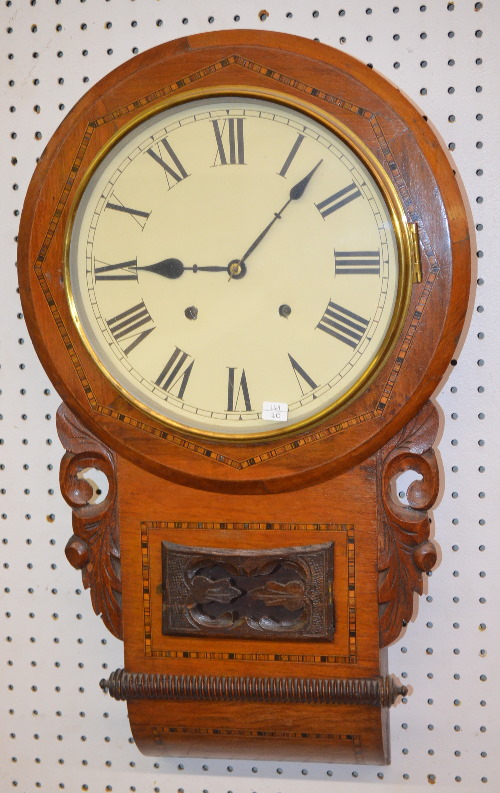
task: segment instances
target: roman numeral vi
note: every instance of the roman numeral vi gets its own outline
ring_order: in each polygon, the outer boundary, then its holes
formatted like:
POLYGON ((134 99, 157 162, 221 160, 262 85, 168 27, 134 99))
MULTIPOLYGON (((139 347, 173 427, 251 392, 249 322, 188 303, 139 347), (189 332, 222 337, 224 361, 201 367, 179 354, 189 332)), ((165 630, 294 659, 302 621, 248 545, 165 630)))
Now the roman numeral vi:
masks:
POLYGON ((228 412, 238 410, 238 402, 242 396, 245 407, 245 411, 250 411, 252 410, 247 382, 245 371, 243 368, 238 384, 236 374, 237 369, 233 367, 228 367, 228 399, 227 410, 228 412))

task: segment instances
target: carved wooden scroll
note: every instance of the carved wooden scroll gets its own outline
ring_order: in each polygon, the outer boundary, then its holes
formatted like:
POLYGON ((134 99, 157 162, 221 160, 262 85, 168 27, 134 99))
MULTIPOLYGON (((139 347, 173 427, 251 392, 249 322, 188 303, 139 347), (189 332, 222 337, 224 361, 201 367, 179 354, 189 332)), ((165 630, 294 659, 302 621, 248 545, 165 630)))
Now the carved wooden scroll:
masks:
POLYGON ((281 638, 311 638, 329 640, 333 637, 334 625, 332 586, 333 574, 333 542, 273 549, 243 550, 197 548, 162 542, 163 568, 163 633, 254 637, 274 639, 281 638))
POLYGON ((122 638, 122 618, 119 532, 116 509, 116 482, 114 454, 84 427, 63 403, 57 412, 57 429, 60 440, 67 451, 61 460, 60 473, 60 485, 63 496, 73 511, 73 535, 66 545, 66 556, 74 567, 81 570, 84 588, 90 588, 94 611, 101 616, 107 628, 118 638, 122 638), (108 493, 100 503, 92 503, 93 489, 90 483, 80 475, 88 468, 98 469, 106 475, 108 482, 108 493))
POLYGON ((422 574, 430 570, 436 562, 436 548, 429 539, 430 523, 428 513, 438 495, 439 481, 438 467, 432 445, 435 440, 438 428, 438 414, 434 405, 428 401, 419 413, 388 443, 378 453, 378 483, 380 511, 379 516, 379 582, 378 586, 379 604, 380 647, 384 647, 396 639, 402 628, 411 619, 413 608, 413 593, 422 594, 422 574), (398 498, 395 485, 397 476, 409 470, 413 471, 422 478, 411 483, 406 493, 408 505, 402 503, 398 498))

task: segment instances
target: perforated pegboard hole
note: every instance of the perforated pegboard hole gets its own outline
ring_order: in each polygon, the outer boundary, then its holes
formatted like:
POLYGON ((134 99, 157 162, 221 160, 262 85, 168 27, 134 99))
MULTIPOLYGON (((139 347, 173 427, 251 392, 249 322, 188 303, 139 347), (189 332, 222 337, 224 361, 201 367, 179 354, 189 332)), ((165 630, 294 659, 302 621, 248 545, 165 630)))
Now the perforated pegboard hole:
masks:
POLYGON ((409 489, 414 482, 421 481, 423 477, 420 473, 410 469, 399 475, 398 476, 394 485, 398 500, 403 504, 409 506, 408 495, 409 489))
POLYGON ((109 486, 108 480, 105 474, 99 469, 93 467, 91 468, 86 468, 78 473, 78 478, 83 479, 92 487, 93 494, 88 503, 94 504, 98 504, 103 502, 108 494, 109 486))

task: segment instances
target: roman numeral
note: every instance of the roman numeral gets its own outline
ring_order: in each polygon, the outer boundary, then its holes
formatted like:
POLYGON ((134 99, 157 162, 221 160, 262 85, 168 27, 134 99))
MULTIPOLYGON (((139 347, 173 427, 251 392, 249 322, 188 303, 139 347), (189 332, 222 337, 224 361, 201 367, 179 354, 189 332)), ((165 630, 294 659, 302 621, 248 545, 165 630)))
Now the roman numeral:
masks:
POLYGON ((244 164, 244 153, 243 118, 228 118, 223 121, 221 126, 219 120, 212 120, 213 128, 217 145, 217 153, 214 161, 214 165, 240 164, 244 164))
POLYGON ((132 342, 123 350, 126 356, 151 333, 155 328, 153 321, 143 301, 110 319, 106 320, 108 326, 116 341, 119 341, 132 339, 132 342), (144 328, 145 325, 152 325, 152 327, 144 328))
POLYGON ((106 208, 119 212, 128 214, 143 230, 151 213, 126 206, 115 197, 117 196, 113 196, 114 200, 115 201, 106 203, 106 208))
POLYGON ((335 265, 335 274, 371 274, 380 275, 380 251, 334 251, 335 265))
POLYGON ((359 343, 368 326, 369 321, 329 300, 327 308, 322 318, 316 327, 334 337, 354 349, 359 343))
POLYGON ((315 205, 324 219, 331 214, 355 199, 361 196, 361 192, 353 182, 351 184, 315 205))
POLYGON ((317 385, 312 379, 305 371, 288 352, 288 356, 296 378, 300 389, 304 396, 308 391, 316 389, 317 385), (306 383, 310 388, 304 389, 302 381, 306 383))
POLYGON ((174 388, 178 387, 176 395, 179 399, 183 399, 185 390, 192 372, 194 364, 194 359, 191 360, 187 367, 183 370, 184 365, 190 356, 185 352, 176 346, 171 356, 155 382, 156 385, 160 387, 165 391, 172 393, 174 388))
POLYGON ((239 384, 236 383, 236 368, 228 367, 228 399, 227 410, 228 412, 237 410, 240 397, 242 397, 245 405, 245 411, 250 411, 252 410, 247 382, 245 371, 243 368, 239 381, 239 384))
POLYGON ((297 153, 299 148, 305 137, 303 134, 299 134, 296 139, 278 175, 285 177, 287 172, 297 153))
POLYGON ((99 262, 99 266, 97 266, 98 260, 95 260, 95 281, 113 281, 138 280, 137 271, 137 259, 134 260, 122 262, 114 264, 107 264, 103 262, 99 262))
POLYGON ((159 143, 155 144, 158 151, 153 148, 147 149, 147 154, 164 169, 169 189, 173 187, 188 176, 188 174, 174 151, 167 138, 164 138, 160 141, 163 146, 173 166, 161 156, 162 152, 159 143))

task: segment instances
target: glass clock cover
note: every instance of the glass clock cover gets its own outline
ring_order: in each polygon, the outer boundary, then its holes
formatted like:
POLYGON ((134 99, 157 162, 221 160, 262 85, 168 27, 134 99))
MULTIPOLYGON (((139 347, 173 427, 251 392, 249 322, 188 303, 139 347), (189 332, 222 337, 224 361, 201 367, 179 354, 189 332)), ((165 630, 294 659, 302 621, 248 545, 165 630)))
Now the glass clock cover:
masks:
POLYGON ((130 401, 157 418, 193 432, 223 437, 254 438, 295 430, 337 409, 364 388, 387 356, 405 315, 410 271, 401 242, 403 215, 388 180, 360 141, 340 126, 309 107, 253 94, 199 96, 148 115, 116 137, 98 158, 75 203, 67 249, 66 286, 73 316, 82 338, 103 372, 130 401))

